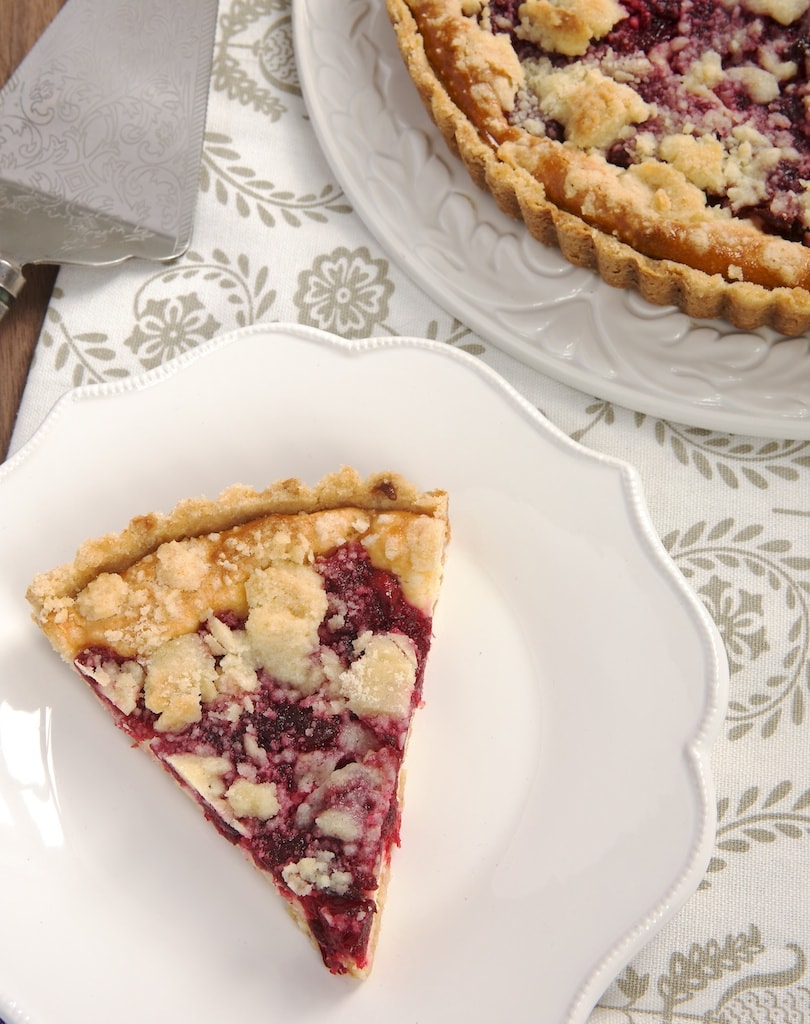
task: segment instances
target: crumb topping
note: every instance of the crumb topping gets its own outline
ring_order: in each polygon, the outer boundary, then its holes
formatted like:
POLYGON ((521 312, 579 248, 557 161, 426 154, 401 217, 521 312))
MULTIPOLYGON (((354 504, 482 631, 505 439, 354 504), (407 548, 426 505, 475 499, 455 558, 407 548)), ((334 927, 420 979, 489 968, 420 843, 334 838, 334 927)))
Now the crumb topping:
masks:
POLYGON ((625 0, 582 43, 563 48, 539 29, 526 29, 530 6, 540 26, 551 8, 558 19, 570 12, 568 3, 515 4, 514 0, 491 0, 489 22, 503 38, 510 38, 524 68, 524 83, 509 110, 511 123, 537 136, 565 142, 580 149, 598 149, 608 162, 622 169, 652 158, 669 164, 707 194, 709 201, 753 222, 759 229, 807 244, 810 233, 807 197, 810 186, 810 95, 807 52, 810 25, 807 2, 759 2, 711 4, 697 0, 649 4, 625 0))
POLYGON ((206 575, 208 567, 207 554, 204 543, 193 540, 183 542, 175 541, 168 542, 160 546, 156 553, 157 564, 156 569, 156 577, 164 587, 185 591, 193 591, 199 587, 206 575))
POLYGON ((599 68, 580 63, 571 64, 555 70, 549 61, 527 62, 526 82, 536 95, 543 116, 563 124, 567 142, 582 149, 606 149, 618 140, 627 136, 627 129, 650 118, 651 109, 631 87, 608 77, 599 68))
MULTIPOLYGON (((72 659, 81 644, 108 645, 125 654, 149 656, 179 632, 192 632, 220 602, 247 619, 246 633, 255 651, 282 677, 306 690, 313 681, 301 658, 315 647, 315 636, 324 598, 313 564, 321 554, 353 542, 361 543, 375 565, 396 574, 407 597, 416 607, 432 608, 441 578, 441 561, 435 555, 445 542, 445 522, 431 516, 404 511, 368 513, 346 508, 315 513, 306 517, 270 516, 224 531, 165 544, 121 573, 101 573, 74 596, 44 601, 39 617, 58 634, 65 656, 72 659)), ((238 650, 230 662, 238 676, 246 667, 237 663, 238 650)))
MULTIPOLYGON (((277 882, 318 944, 326 966, 335 973, 360 972, 368 965, 377 894, 399 834, 398 780, 412 715, 419 705, 447 534, 445 507, 427 495, 403 501, 401 478, 384 476, 373 482, 379 493, 368 508, 349 506, 265 515, 189 537, 169 537, 129 563, 103 569, 72 593, 67 582, 77 570, 59 570, 34 582, 29 593, 39 622, 55 648, 74 664, 134 742, 149 751, 201 805, 213 824, 277 882)), ((138 544, 144 520, 133 521, 138 544)), ((92 542, 94 558, 106 545, 92 542)), ((201 519, 214 522, 206 505, 201 519)), ((106 552, 100 564, 112 566, 106 552)))
POLYGON ((376 634, 365 632, 352 645, 358 657, 340 676, 338 683, 341 695, 346 698, 349 709, 360 717, 371 714, 382 714, 396 716, 406 715, 410 711, 413 689, 416 681, 417 655, 409 638, 398 633, 376 634))
MULTIPOLYGON (((104 620, 114 615, 126 598, 127 594, 127 585, 119 575, 110 573, 102 573, 88 584, 78 597, 76 601, 79 612, 89 621, 104 620)), ((64 612, 64 604, 60 610, 64 612)))
POLYGON ((542 49, 571 56, 584 54, 591 40, 601 38, 627 14, 616 0, 525 0, 518 8, 519 21, 515 31, 517 38, 537 44, 542 49))
POLYGON ((125 656, 106 646, 89 646, 78 653, 75 666, 118 713, 121 727, 163 761, 203 806, 215 811, 220 829, 300 900, 313 932, 330 936, 321 951, 329 968, 340 972, 368 937, 374 896, 392 844, 397 841, 399 816, 397 782, 412 714, 420 702, 425 660, 430 642, 430 617, 408 602, 394 574, 375 567, 364 545, 355 540, 319 557, 310 565, 277 566, 248 577, 246 609, 210 611, 194 631, 165 641, 148 656, 125 656), (333 924, 327 930, 320 918, 323 899, 329 899, 333 924), (345 930, 347 945, 338 942, 334 929, 345 930))
POLYGON ((159 731, 173 731, 200 720, 202 700, 212 700, 217 694, 216 683, 217 672, 214 659, 197 633, 178 636, 165 642, 153 652, 147 663, 144 681, 144 702, 146 707, 157 715, 155 729, 159 731))
POLYGON ((799 19, 810 7, 810 0, 743 0, 743 5, 746 9, 755 14, 768 15, 783 25, 788 25, 799 19))
POLYGON ((322 580, 313 567, 302 565, 282 565, 254 571, 245 582, 248 611, 245 627, 252 659, 279 681, 308 694, 318 687, 318 673, 312 657, 319 645, 318 630, 327 608, 327 600, 322 580))

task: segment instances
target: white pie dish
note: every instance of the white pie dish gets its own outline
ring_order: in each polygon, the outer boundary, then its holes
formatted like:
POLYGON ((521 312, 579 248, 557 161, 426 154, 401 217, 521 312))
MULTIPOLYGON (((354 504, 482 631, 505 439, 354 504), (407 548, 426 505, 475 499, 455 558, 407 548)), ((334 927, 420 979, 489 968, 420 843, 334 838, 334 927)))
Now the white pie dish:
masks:
POLYGON ((592 271, 571 267, 556 250, 533 240, 525 226, 502 213, 491 196, 474 186, 463 163, 451 154, 424 109, 400 57, 384 3, 365 0, 296 0, 293 10, 297 64, 307 106, 322 149, 353 206, 383 248, 424 291, 488 343, 551 377, 583 392, 647 414, 711 430, 780 438, 810 439, 810 334, 788 340, 769 329, 745 332, 722 320, 696 321, 671 307, 652 306, 631 290, 611 288, 592 271))
POLYGON ((581 1024, 614 975, 685 901, 702 878, 714 842, 714 806, 708 755, 726 700, 727 670, 718 631, 653 534, 635 471, 617 461, 588 452, 557 431, 485 365, 452 348, 412 338, 348 342, 302 327, 270 325, 239 330, 140 379, 69 392, 32 440, 0 469, 0 1011, 8 1024, 139 1024, 160 1009, 160 1019, 343 1022, 443 1022, 449 1018, 581 1024), (273 893, 154 766, 134 751, 30 622, 23 595, 33 573, 70 559, 81 540, 120 527, 136 512, 169 508, 182 496, 217 493, 235 480, 257 486, 292 474, 312 481, 341 464, 400 470, 425 488, 442 487, 450 492, 452 537, 425 687, 426 706, 416 719, 409 760, 402 848, 397 851, 375 971, 363 985, 328 975, 273 893))

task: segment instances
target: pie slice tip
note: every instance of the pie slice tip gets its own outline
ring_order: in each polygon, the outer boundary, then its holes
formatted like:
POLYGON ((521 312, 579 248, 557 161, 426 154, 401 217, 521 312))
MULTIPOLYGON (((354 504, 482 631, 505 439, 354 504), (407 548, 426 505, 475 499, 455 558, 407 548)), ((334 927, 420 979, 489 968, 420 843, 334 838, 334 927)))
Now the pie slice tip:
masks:
POLYGON ((72 562, 36 576, 27 593, 35 621, 58 654, 78 672, 128 738, 158 762, 224 836, 274 885, 332 973, 366 977, 373 963, 393 849, 399 842, 404 760, 414 711, 421 705, 423 680, 449 535, 447 493, 422 491, 400 474, 382 471, 365 478, 346 466, 311 487, 297 479, 282 480, 261 491, 235 484, 215 499, 185 499, 167 514, 152 513, 135 518, 121 531, 83 543, 72 562))

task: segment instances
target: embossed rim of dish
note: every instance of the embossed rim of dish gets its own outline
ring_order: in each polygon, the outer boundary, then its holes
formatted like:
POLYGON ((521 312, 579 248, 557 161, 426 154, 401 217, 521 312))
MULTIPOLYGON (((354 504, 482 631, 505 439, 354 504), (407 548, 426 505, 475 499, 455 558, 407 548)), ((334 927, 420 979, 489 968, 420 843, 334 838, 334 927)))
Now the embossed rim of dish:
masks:
POLYGON ((501 213, 492 197, 474 186, 465 167, 450 152, 421 104, 398 53, 394 33, 384 7, 365 0, 350 0, 340 16, 323 0, 299 0, 293 11, 299 74, 311 118, 325 155, 355 208, 386 251, 426 293, 492 345, 570 387, 640 412, 705 429, 764 437, 810 439, 810 335, 787 339, 768 328, 743 332, 722 321, 693 320, 676 309, 653 306, 631 291, 610 288, 591 271, 569 265, 559 253, 533 240, 524 226, 501 213), (498 267, 511 282, 509 295, 492 286, 492 275, 498 267))
MULTIPOLYGON (((299 326, 264 325, 235 331, 137 379, 79 389, 62 398, 33 439, 0 469, 0 487, 12 488, 19 477, 36 478, 37 468, 77 430, 84 437, 104 410, 106 445, 115 445, 116 425, 131 424, 134 411, 162 409, 174 417, 178 408, 196 409, 202 380, 206 393, 264 363, 265 374, 254 374, 256 389, 274 366, 282 388, 293 365, 311 374, 319 365, 331 388, 337 359, 349 357, 350 362, 340 363, 341 374, 358 373, 358 358, 368 372, 384 371, 379 380, 389 380, 386 364, 404 360, 418 369, 425 359, 446 385, 445 373, 458 383, 468 423, 477 417, 472 392, 503 409, 524 440, 537 474, 536 445, 540 445, 556 468, 569 467, 578 487, 599 495, 606 482, 619 506, 619 520, 630 523, 632 539, 624 556, 631 554, 655 577, 655 587, 644 587, 644 603, 656 604, 657 593, 666 611, 667 628, 686 630, 679 638, 689 647, 690 729, 671 738, 682 754, 670 768, 677 776, 692 826, 680 868, 665 889, 597 960, 598 964, 572 991, 563 993, 568 1024, 582 1024, 604 988, 627 961, 681 906, 701 880, 715 839, 715 811, 709 761, 712 742, 723 717, 727 685, 727 668, 717 628, 664 550, 651 526, 637 472, 624 462, 583 449, 550 424, 505 381, 479 361, 455 349, 422 339, 384 338, 350 342, 299 326), (116 406, 128 398, 126 416, 116 422, 116 406), (696 682, 692 657, 699 657, 702 669, 696 682)), ((457 552, 470 550, 467 499, 457 487, 457 513, 454 540, 457 552)), ((457 443, 445 440, 441 458, 458 462, 457 443)), ((665 721, 649 733, 657 748, 669 723, 665 721)), ((474 489, 487 484, 476 457, 474 489)), ((579 754, 584 760, 598 752, 592 738, 579 754)), ((581 818, 579 801, 566 799, 571 814, 581 818)), ((538 981, 534 973, 524 978, 528 993, 538 981)), ((549 828, 548 808, 535 827, 549 828)), ((598 501, 577 501, 578 507, 601 507, 598 501)), ((627 879, 617 889, 626 894, 634 888, 627 879)), ((412 453, 409 457, 429 462, 433 455, 412 453)), ((648 691, 649 665, 645 667, 643 693, 648 691)), ((680 663, 675 674, 681 679, 688 666, 680 663)), ((614 891, 615 877, 600 880, 614 891)), ((658 806, 658 794, 650 791, 650 802, 658 806)), ((571 694, 580 715, 580 698, 571 694)), ((645 846, 645 864, 653 860, 645 846)), ((10 998, 0 1005, 15 1006, 10 998)), ((612 627, 601 638, 605 644, 612 627)))

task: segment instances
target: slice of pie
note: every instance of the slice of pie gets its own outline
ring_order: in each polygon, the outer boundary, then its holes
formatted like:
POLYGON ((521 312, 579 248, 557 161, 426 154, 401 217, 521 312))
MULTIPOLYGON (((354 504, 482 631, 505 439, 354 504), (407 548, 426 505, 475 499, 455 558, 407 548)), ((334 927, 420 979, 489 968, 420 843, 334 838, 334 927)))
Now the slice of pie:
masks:
POLYGON ((524 220, 531 234, 546 244, 557 244, 571 263, 596 269, 610 285, 637 288, 651 302, 676 305, 694 317, 725 317, 745 330, 768 324, 785 334, 798 334, 810 328, 810 0, 432 0, 385 0, 405 62, 427 108, 451 148, 461 156, 476 183, 492 193, 505 213, 524 220))
POLYGON ((57 652, 80 673, 133 743, 150 754, 201 806, 208 820, 273 883, 333 973, 364 977, 371 967, 393 847, 399 843, 402 768, 412 717, 421 700, 423 676, 449 532, 445 492, 422 493, 400 475, 379 472, 365 480, 346 467, 311 487, 289 479, 258 492, 238 484, 215 500, 187 499, 167 515, 150 514, 134 519, 122 532, 84 543, 73 562, 36 577, 27 593, 37 622, 57 652))

